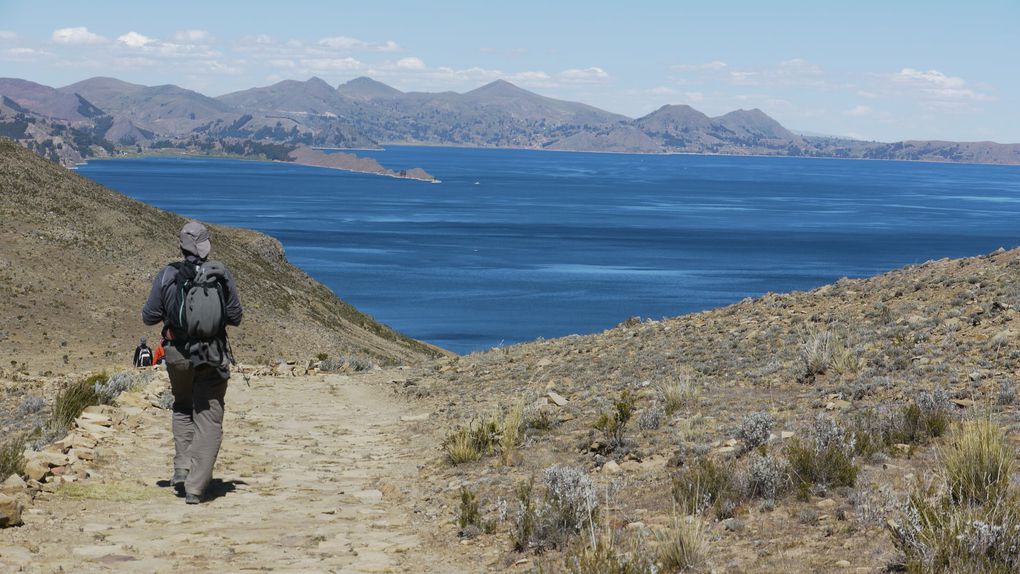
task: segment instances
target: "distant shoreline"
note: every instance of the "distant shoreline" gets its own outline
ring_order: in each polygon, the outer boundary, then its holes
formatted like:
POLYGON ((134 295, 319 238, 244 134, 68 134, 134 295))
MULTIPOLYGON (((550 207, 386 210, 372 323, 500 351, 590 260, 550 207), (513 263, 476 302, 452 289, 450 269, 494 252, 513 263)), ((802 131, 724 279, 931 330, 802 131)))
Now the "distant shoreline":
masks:
MULTIPOLYGON (((317 164, 313 162, 296 160, 288 161, 254 157, 234 154, 220 153, 192 153, 182 150, 175 150, 171 152, 164 152, 160 151, 136 153, 127 153, 113 156, 88 158, 68 168, 73 170, 92 161, 117 160, 121 159, 174 158, 186 159, 190 158, 227 159, 285 165, 296 165, 343 171, 351 173, 373 175, 429 183, 442 183, 438 178, 427 179, 423 177, 405 176, 384 171, 377 171, 370 169, 359 169, 352 167, 346 167, 317 164)), ((381 147, 361 150, 362 151, 384 151, 381 147)), ((347 151, 346 148, 335 148, 338 151, 347 151)), ((334 148, 313 148, 333 150, 334 148)))
POLYGON ((951 161, 912 159, 866 158, 795 155, 716 153, 694 152, 630 152, 595 150, 570 150, 509 146, 486 146, 396 142, 380 142, 381 148, 373 149, 367 151, 386 151, 386 146, 463 149, 532 151, 554 153, 597 154, 644 156, 666 156, 739 157, 796 159, 886 162, 933 164, 995 166, 1013 168, 1020 167, 1020 163, 1006 163, 951 161))

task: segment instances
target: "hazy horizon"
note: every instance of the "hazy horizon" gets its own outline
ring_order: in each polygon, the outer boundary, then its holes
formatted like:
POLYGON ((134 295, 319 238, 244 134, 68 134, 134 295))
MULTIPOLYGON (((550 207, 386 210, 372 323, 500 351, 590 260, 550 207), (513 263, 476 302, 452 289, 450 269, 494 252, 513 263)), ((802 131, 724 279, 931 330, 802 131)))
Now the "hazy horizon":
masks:
POLYGON ((860 2, 848 7, 796 2, 771 3, 731 2, 705 7, 644 2, 606 8, 578 3, 517 3, 512 10, 487 5, 421 6, 406 1, 356 7, 292 1, 284 12, 237 2, 199 3, 190 0, 167 6, 98 1, 86 4, 53 1, 0 7, 0 74, 59 87, 99 75, 147 85, 174 84, 213 96, 289 79, 304 80, 315 75, 334 85, 365 75, 404 91, 468 91, 500 78, 545 96, 581 102, 631 117, 640 117, 666 104, 687 104, 713 117, 737 109, 759 108, 790 129, 870 140, 934 139, 1020 143, 1020 109, 1011 55, 1020 47, 1011 25, 1020 18, 1020 6, 1006 2, 985 2, 964 7, 934 4, 860 2))

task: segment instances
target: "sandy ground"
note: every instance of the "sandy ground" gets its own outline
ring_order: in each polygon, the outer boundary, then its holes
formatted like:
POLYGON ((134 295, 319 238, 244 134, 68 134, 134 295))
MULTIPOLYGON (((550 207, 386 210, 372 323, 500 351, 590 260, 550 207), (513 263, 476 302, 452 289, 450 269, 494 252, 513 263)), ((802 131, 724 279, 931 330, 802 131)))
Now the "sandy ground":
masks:
POLYGON ((393 397, 386 388, 391 372, 377 371, 353 377, 332 375, 256 379, 250 389, 235 375, 228 392, 225 436, 208 502, 188 507, 169 486, 171 443, 168 411, 150 408, 130 419, 98 447, 97 477, 83 481, 76 496, 66 489, 40 495, 25 514, 25 526, 0 531, 0 571, 57 572, 199 572, 203 571, 358 572, 456 572, 476 569, 429 553, 412 508, 417 497, 417 465, 430 437, 408 430, 420 423, 401 422, 400 416, 415 418, 414 408, 393 397))

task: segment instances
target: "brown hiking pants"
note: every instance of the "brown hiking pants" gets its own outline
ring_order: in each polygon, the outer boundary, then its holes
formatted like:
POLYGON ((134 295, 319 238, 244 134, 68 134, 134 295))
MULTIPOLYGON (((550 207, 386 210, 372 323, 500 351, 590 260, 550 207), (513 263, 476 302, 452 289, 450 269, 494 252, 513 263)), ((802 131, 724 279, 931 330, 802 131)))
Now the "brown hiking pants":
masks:
POLYGON ((172 429, 175 447, 173 463, 175 470, 188 470, 188 476, 184 486, 187 493, 202 496, 212 477, 212 471, 221 445, 224 408, 224 398, 228 382, 217 368, 205 366, 193 367, 188 359, 172 345, 166 345, 166 363, 173 395, 172 429))

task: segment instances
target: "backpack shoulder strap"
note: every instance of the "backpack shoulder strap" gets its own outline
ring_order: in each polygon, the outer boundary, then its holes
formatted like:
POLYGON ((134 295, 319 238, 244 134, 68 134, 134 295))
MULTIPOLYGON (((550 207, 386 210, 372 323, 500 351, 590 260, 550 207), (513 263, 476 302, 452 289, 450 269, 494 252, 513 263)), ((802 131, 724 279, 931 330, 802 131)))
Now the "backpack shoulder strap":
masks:
POLYGON ((190 264, 186 261, 177 261, 169 264, 169 266, 175 269, 179 278, 183 278, 185 281, 194 279, 197 272, 195 266, 190 264))

